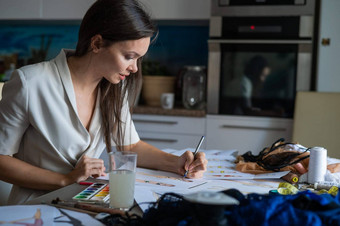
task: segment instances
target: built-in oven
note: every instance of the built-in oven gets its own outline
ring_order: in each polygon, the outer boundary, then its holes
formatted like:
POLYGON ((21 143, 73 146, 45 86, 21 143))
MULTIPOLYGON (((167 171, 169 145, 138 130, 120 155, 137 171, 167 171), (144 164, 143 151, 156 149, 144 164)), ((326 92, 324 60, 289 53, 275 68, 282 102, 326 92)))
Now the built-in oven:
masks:
MULTIPOLYGON (((299 3, 301 12, 293 11, 296 15, 287 12, 273 13, 264 16, 262 13, 256 14, 256 7, 260 7, 260 12, 269 11, 270 7, 264 4, 272 1, 238 0, 232 1, 212 0, 212 16, 210 20, 210 31, 208 63, 207 110, 209 114, 261 116, 269 116, 287 118, 292 118, 294 111, 295 95, 297 91, 304 91, 311 90, 311 74, 312 65, 314 12, 311 5, 311 1, 276 1, 286 3, 299 3), (251 2, 262 2, 261 6, 250 6, 251 2), (242 5, 249 12, 239 11, 242 5), (235 6, 236 12, 231 10, 235 6), (247 2, 249 6, 245 6, 247 2)), ((295 4, 283 6, 281 10, 287 10, 291 7, 299 7, 295 4)), ((272 10, 277 10, 277 4, 272 10)))
POLYGON ((286 16, 297 15, 309 15, 314 14, 315 4, 315 0, 211 0, 211 14, 215 16, 247 16, 251 15, 258 16, 275 16, 282 15, 286 16))

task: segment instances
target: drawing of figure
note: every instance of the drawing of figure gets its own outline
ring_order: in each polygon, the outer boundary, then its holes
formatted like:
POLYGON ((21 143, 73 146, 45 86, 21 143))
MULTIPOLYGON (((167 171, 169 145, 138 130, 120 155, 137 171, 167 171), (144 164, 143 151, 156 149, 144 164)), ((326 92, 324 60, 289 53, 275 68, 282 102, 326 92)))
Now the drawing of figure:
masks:
POLYGON ((31 219, 31 218, 28 218, 12 221, 8 223, 17 224, 28 226, 42 226, 43 224, 43 220, 41 218, 41 211, 39 207, 36 212, 32 218, 33 218, 34 219, 34 223, 29 223, 19 222, 21 221, 25 221, 31 219))

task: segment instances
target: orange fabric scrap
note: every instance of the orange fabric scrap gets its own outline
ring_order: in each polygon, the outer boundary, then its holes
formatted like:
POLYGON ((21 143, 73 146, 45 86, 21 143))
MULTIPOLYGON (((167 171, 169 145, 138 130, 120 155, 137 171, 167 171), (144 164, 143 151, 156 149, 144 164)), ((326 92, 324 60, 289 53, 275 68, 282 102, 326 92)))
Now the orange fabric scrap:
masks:
MULTIPOLYGON (((246 162, 244 161, 242 156, 238 156, 236 162, 236 170, 237 170, 244 173, 258 174, 269 173, 274 172, 272 171, 266 170, 255 162, 246 162)), ((307 158, 296 164, 297 165, 299 165, 299 167, 295 167, 295 165, 286 166, 286 167, 281 168, 280 171, 289 171, 300 175, 304 173, 301 170, 301 164, 305 170, 306 171, 308 171, 309 158, 307 158)), ((335 163, 327 166, 327 169, 332 173, 340 172, 340 163, 335 163)), ((304 157, 305 156, 309 154, 308 152, 301 154, 298 158, 304 157)), ((269 155, 277 153, 276 149, 273 153, 267 154, 269 155)), ((297 160, 297 158, 296 157, 293 161, 297 160)))

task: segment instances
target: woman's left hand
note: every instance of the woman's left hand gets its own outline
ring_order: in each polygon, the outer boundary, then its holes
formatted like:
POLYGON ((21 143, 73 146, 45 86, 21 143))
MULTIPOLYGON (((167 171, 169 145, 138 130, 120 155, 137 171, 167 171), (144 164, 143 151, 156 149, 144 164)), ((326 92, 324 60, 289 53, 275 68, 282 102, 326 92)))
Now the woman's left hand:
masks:
POLYGON ((205 153, 201 152, 198 152, 194 158, 193 152, 187 151, 181 155, 179 159, 179 168, 180 166, 179 173, 180 175, 184 175, 187 170, 188 170, 188 174, 185 176, 188 178, 201 178, 206 170, 208 161, 207 161, 205 157, 205 153))

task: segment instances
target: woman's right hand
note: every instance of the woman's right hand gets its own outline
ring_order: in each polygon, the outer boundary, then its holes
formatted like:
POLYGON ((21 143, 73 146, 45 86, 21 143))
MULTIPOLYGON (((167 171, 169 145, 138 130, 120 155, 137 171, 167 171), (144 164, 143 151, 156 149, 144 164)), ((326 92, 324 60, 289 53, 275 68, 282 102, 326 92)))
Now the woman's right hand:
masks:
POLYGON ((0 180, 23 187, 33 189, 41 190, 45 190, 49 191, 58 189, 65 186, 85 180, 90 176, 95 177, 101 176, 105 176, 105 169, 103 160, 99 159, 91 158, 87 156, 82 157, 79 161, 74 170, 67 174, 63 174, 59 173, 49 170, 38 167, 11 156, 3 155, 0 154, 0 180))
POLYGON ((78 183, 85 180, 89 177, 91 176, 95 178, 101 176, 105 176, 105 168, 103 159, 91 158, 87 156, 85 154, 77 164, 74 170, 70 172, 67 176, 71 181, 71 183, 78 183))

